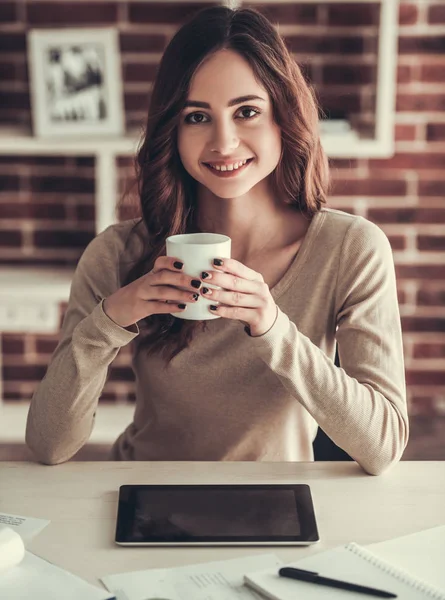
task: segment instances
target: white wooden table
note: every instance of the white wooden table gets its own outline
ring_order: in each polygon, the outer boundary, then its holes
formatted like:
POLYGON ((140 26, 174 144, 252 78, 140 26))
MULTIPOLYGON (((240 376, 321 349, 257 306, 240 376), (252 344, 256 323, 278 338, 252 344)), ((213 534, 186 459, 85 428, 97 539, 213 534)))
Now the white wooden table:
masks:
POLYGON ((297 560, 305 555, 352 541, 363 545, 445 524, 445 462, 413 462, 403 461, 379 477, 367 476, 355 462, 280 463, 240 462, 201 463, 183 462, 69 462, 55 467, 23 462, 0 462, 0 512, 47 519, 52 521, 28 546, 29 550, 97 585, 100 576, 141 569, 174 566, 269 552, 275 553, 284 561, 297 560), (114 544, 115 521, 119 485, 132 483, 307 483, 311 487, 321 542, 309 547, 261 547, 141 548, 121 547, 114 544))

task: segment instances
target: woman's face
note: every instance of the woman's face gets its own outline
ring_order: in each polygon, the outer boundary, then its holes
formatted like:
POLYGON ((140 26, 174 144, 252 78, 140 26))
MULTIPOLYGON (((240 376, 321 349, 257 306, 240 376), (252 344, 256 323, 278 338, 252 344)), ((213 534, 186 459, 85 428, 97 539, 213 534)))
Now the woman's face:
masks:
POLYGON ((243 195, 263 180, 276 168, 281 156, 281 133, 279 127, 273 120, 272 107, 267 92, 255 79, 248 62, 236 52, 229 50, 221 50, 207 60, 197 71, 192 79, 186 107, 181 114, 178 130, 178 151, 184 167, 191 176, 217 196, 231 198, 243 195), (215 170, 205 164, 231 164, 244 159, 254 159, 231 177, 220 177, 215 170), (229 107, 230 101, 244 96, 256 96, 260 98, 238 101, 229 107))

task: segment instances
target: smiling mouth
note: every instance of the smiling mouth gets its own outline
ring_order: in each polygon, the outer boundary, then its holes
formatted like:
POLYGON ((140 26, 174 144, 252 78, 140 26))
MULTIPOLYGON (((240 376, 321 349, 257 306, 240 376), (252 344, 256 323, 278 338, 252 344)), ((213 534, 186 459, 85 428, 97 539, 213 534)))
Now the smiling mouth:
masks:
POLYGON ((222 171, 216 169, 212 167, 207 163, 203 163, 205 167, 215 175, 219 177, 224 177, 224 178, 236 176, 239 173, 243 171, 253 162, 254 158, 251 158, 246 161, 246 163, 237 169, 227 170, 222 171))

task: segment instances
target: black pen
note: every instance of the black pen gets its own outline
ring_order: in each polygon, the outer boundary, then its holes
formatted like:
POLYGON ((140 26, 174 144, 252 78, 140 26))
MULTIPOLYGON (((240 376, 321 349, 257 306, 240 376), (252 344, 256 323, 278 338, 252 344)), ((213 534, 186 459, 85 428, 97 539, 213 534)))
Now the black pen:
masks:
POLYGON ((279 570, 279 576, 287 577, 298 580, 327 586, 361 593, 384 598, 395 598, 398 596, 392 593, 377 589, 325 577, 319 576, 317 572, 310 571, 289 567, 284 567, 279 570))

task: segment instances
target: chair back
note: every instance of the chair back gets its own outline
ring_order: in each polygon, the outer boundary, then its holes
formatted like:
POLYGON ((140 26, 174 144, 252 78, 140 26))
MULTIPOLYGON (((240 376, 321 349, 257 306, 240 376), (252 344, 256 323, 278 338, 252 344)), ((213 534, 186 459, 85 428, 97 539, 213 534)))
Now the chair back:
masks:
MULTIPOLYGON (((313 442, 314 460, 317 461, 353 461, 353 459, 341 448, 333 442, 329 436, 319 427, 317 434, 313 442)), ((340 363, 338 353, 338 345, 336 348, 335 365, 339 367, 340 363)))

